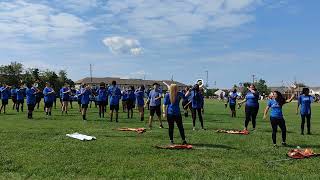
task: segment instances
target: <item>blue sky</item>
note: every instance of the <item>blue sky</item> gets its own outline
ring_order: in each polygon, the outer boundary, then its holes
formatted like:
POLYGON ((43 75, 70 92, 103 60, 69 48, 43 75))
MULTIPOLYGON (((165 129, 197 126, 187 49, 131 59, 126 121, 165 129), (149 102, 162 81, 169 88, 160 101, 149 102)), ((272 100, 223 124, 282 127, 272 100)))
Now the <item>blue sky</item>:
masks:
POLYGON ((65 69, 74 81, 89 76, 89 64, 93 64, 94 76, 113 76, 127 78, 169 79, 173 76, 175 80, 193 84, 199 78, 205 79, 205 71, 209 70, 209 85, 228 88, 242 81, 250 81, 253 74, 268 81, 268 85, 280 85, 284 82, 292 82, 294 78, 312 86, 320 86, 320 81, 316 74, 320 64, 318 59, 320 50, 319 41, 320 26, 318 9, 320 1, 314 0, 301 1, 295 0, 143 0, 0 0, 0 64, 6 64, 12 61, 22 62, 26 68, 33 67, 58 70, 65 69))

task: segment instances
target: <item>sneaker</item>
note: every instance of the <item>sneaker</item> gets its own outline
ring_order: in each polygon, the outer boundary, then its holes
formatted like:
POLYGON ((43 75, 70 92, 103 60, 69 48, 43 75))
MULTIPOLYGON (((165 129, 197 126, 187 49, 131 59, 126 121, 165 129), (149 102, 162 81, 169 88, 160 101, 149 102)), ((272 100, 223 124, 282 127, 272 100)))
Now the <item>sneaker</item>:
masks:
POLYGON ((160 125, 159 129, 160 127, 160 129, 164 128, 163 125, 160 125))
POLYGON ((277 144, 273 144, 273 147, 276 148, 277 148, 277 144))
POLYGON ((301 132, 301 135, 304 135, 304 132, 301 132))
POLYGON ((282 146, 287 146, 287 143, 286 142, 282 142, 282 146))
POLYGON ((313 133, 309 132, 306 134, 310 135, 313 133))
POLYGON ((185 139, 182 143, 182 145, 187 145, 188 144, 186 140, 185 139))
POLYGON ((172 140, 170 140, 170 144, 173 145, 174 145, 174 141, 172 140))
POLYGON ((205 131, 206 129, 207 128, 203 128, 201 129, 205 131))
POLYGON ((197 128, 193 127, 193 131, 197 130, 195 129, 197 128))

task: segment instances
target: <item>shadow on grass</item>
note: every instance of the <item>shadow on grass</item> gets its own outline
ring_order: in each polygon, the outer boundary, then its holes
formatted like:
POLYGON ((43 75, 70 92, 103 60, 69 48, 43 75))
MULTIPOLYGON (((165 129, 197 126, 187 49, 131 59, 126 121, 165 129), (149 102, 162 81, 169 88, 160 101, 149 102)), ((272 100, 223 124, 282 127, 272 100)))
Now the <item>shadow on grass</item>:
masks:
POLYGON ((288 145, 285 147, 293 148, 297 148, 297 146, 300 146, 302 148, 320 148, 320 145, 312 145, 302 144, 296 145, 290 144, 292 145, 288 145))
POLYGON ((235 150, 236 148, 230 146, 219 144, 192 144, 195 148, 196 149, 222 149, 231 150, 235 150))

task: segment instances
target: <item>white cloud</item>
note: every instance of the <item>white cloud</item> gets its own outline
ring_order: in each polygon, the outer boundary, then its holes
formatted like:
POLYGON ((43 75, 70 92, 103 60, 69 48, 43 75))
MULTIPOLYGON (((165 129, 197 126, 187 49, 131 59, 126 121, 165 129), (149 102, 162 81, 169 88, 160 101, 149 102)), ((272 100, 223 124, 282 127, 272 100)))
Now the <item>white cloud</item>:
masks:
MULTIPOLYGON (((175 36, 191 36, 194 32, 209 31, 213 31, 228 28, 232 29, 248 23, 253 22, 255 18, 252 12, 254 8, 262 0, 201 0, 197 1, 191 0, 182 0, 178 1, 164 0, 134 0, 108 0, 106 8, 108 13, 118 20, 112 22, 112 26, 121 26, 125 33, 130 32, 145 38, 154 38, 173 37, 166 39, 176 40, 175 36)), ((112 21, 112 18, 108 18, 108 21, 112 21)))
POLYGON ((114 36, 112 37, 108 37, 103 40, 104 45, 108 47, 110 50, 112 52, 116 54, 127 54, 138 55, 142 53, 142 48, 139 41, 135 39, 131 38, 127 38, 118 36, 114 36))
POLYGON ((99 4, 97 0, 55 0, 52 2, 52 0, 49 0, 48 3, 52 3, 60 5, 61 6, 65 9, 70 10, 74 12, 84 12, 89 11, 97 7, 98 7, 99 4))
POLYGON ((26 40, 26 39, 37 40, 64 40, 81 36, 87 32, 93 29, 92 25, 86 22, 82 19, 74 15, 68 13, 64 13, 43 4, 31 3, 24 0, 16 0, 12 1, 8 1, 0 2, 0 39, 18 39, 20 38, 26 40))

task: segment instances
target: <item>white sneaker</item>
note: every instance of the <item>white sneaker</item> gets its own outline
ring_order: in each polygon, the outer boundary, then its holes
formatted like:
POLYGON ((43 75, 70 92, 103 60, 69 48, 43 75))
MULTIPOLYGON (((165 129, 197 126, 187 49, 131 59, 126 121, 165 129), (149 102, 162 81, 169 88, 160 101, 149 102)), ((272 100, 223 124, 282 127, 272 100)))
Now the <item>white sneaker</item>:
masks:
POLYGON ((197 130, 195 129, 197 128, 193 127, 193 131, 197 130))

